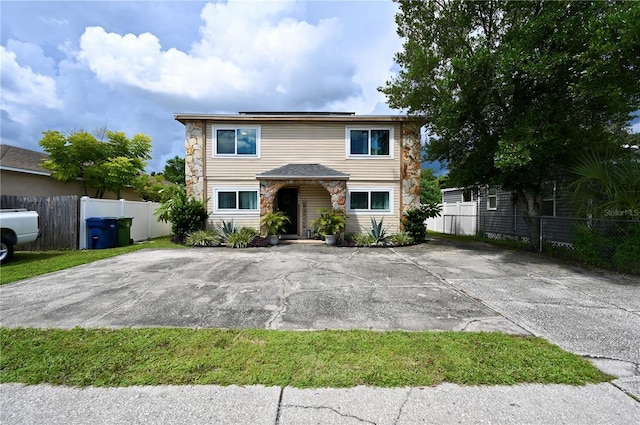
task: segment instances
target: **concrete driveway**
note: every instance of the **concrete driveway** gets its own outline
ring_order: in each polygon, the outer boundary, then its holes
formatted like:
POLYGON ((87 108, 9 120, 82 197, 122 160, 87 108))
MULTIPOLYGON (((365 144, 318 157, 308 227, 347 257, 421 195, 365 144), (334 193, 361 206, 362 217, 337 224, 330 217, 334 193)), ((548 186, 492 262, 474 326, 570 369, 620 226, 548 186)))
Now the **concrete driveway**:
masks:
MULTIPOLYGON (((382 330, 398 329, 413 330, 500 330, 512 333, 528 333, 524 329, 459 290, 429 270, 433 262, 419 257, 433 251, 431 246, 399 249, 336 249, 322 245, 284 244, 273 248, 240 250, 226 248, 140 251, 1 287, 2 313, 0 324, 5 327, 24 326, 70 328, 75 327, 143 327, 156 326, 210 328, 259 328, 295 330, 360 328, 382 330)), ((464 261, 464 255, 458 255, 458 264, 464 261)))
POLYGON ((382 330, 482 330, 541 336, 572 352, 590 358, 603 370, 622 377, 616 384, 640 398, 640 283, 638 278, 585 270, 557 263, 533 254, 501 250, 482 243, 460 244, 442 240, 433 240, 428 243, 414 247, 367 249, 333 248, 322 245, 284 244, 268 249, 203 248, 178 250, 144 250, 0 287, 0 325, 6 327, 148 327, 152 326, 286 329, 291 330, 360 328, 382 330))

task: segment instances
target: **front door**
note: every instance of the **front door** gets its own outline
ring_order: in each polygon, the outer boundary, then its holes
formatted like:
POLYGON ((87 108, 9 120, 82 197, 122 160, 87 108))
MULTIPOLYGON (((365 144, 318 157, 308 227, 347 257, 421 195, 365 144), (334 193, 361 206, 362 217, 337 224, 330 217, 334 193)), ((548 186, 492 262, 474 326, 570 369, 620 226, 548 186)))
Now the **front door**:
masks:
POLYGON ((286 234, 295 235, 298 233, 298 188, 283 188, 278 191, 277 204, 277 209, 285 213, 290 218, 290 222, 287 226, 286 234))

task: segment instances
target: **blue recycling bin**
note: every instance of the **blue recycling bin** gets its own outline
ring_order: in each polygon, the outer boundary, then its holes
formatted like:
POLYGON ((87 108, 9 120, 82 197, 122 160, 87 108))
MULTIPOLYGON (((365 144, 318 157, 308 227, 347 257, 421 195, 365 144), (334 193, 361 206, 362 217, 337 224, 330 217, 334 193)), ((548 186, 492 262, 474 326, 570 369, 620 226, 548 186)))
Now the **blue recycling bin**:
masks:
POLYGON ((116 247, 118 222, 118 218, 108 217, 92 217, 86 219, 87 226, 88 230, 89 244, 88 243, 90 249, 99 249, 112 248, 116 247))

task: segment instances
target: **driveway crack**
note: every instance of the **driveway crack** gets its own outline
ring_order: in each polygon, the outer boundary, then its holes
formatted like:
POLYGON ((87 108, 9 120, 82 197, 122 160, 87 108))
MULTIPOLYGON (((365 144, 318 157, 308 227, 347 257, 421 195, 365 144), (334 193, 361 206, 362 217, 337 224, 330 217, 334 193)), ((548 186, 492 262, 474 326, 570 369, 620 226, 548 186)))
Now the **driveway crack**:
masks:
POLYGON ((286 290, 287 278, 292 273, 287 273, 283 275, 278 277, 275 281, 279 281, 280 287, 278 292, 279 304, 277 308, 269 319, 266 324, 266 329, 273 329, 273 323, 278 319, 282 318, 288 306, 286 290))
POLYGON ((357 416, 341 412, 333 407, 321 406, 316 406, 294 405, 283 405, 282 407, 288 408, 309 410, 313 410, 320 411, 324 410, 332 412, 342 417, 347 418, 354 419, 364 424, 369 424, 376 425, 376 422, 374 422, 361 418, 357 416))
POLYGON ((394 425, 397 424, 400 420, 402 416, 403 411, 405 407, 405 406, 408 402, 412 393, 412 389, 408 388, 405 398, 402 403, 399 409, 398 414, 394 420, 394 425))

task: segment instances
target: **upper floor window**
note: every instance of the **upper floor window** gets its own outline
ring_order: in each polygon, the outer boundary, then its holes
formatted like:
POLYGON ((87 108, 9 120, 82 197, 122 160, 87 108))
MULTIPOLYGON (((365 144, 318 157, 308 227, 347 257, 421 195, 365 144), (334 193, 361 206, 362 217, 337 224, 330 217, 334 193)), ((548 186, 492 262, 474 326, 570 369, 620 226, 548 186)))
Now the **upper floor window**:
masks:
POLYGON ((497 192, 498 192, 496 187, 489 187, 487 191, 487 209, 490 210, 496 210, 497 208, 497 192))
POLYGON ((259 157, 260 153, 260 126, 244 126, 242 127, 213 127, 214 156, 231 157, 259 157))
POLYGON ((393 158, 393 132, 392 128, 355 128, 351 127, 346 129, 346 144, 348 157, 389 158, 393 158))

